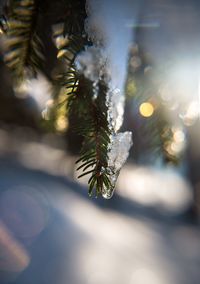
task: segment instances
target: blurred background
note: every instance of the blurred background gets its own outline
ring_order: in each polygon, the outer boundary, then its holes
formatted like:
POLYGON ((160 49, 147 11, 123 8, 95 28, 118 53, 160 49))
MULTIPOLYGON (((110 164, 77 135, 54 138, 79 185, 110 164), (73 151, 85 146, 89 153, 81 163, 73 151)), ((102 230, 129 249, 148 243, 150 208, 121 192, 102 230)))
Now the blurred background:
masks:
MULTIPOLYGON (((200 5, 198 1, 175 1, 153 0, 136 2, 128 1, 109 1, 107 12, 110 16, 108 26, 119 22, 122 26, 115 38, 115 45, 126 50, 124 90, 126 101, 123 129, 133 131, 133 144, 128 161, 121 171, 114 197, 110 200, 89 198, 87 192, 87 180, 82 179, 78 180, 75 164, 82 140, 70 129, 75 117, 68 117, 65 108, 52 109, 52 83, 42 75, 28 82, 22 90, 13 90, 9 73, 1 56, 0 61, 0 256, 0 283, 31 284, 123 284, 199 284, 200 246, 200 232, 199 228, 200 212, 200 151, 199 147, 200 115, 200 5), (127 16, 112 11, 121 11, 122 6, 127 12, 127 16), (120 43, 126 42, 129 37, 127 49, 120 43)), ((48 67, 47 74, 54 73, 54 57, 56 50, 52 47, 47 50, 48 67)), ((51 31, 47 28, 52 16, 45 17, 40 23, 46 25, 46 46, 51 39, 51 31)), ((118 66, 124 65, 124 54, 120 59, 120 48, 116 52, 119 60, 118 66)))

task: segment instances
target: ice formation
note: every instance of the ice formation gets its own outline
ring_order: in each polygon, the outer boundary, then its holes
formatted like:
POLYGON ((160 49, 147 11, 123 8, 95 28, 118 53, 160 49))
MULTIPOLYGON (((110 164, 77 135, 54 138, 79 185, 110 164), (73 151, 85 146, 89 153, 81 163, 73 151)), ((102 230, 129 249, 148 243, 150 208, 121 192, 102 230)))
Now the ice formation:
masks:
POLYGON ((124 97, 121 93, 120 89, 116 88, 112 90, 112 88, 108 93, 107 99, 108 111, 108 120, 110 125, 116 133, 119 130, 123 122, 124 108, 124 101, 125 101, 124 97))
POLYGON ((127 131, 127 132, 122 133, 118 133, 114 134, 111 138, 111 143, 110 150, 108 154, 108 166, 116 171, 119 171, 124 164, 128 157, 130 148, 132 144, 132 133, 127 131))
MULTIPOLYGON (((133 22, 135 21, 138 9, 138 2, 133 3, 129 0, 120 1, 112 0, 108 1, 104 0, 87 0, 86 8, 88 17, 85 23, 85 29, 89 37, 95 45, 103 47, 104 59, 106 56, 106 72, 109 77, 109 90, 107 101, 109 109, 108 118, 110 124, 116 133, 120 128, 123 122, 124 106, 124 96, 123 92, 126 75, 127 62, 127 58, 129 47, 133 34, 131 29, 127 29, 126 24, 128 19, 133 22)), ((89 64, 88 66, 92 73, 93 70, 89 64)), ((93 67, 96 68, 97 64, 93 67)))
POLYGON ((98 46, 104 42, 106 37, 106 30, 107 30, 102 20, 102 14, 97 12, 98 11, 102 10, 103 5, 102 5, 101 1, 91 0, 87 0, 86 3, 86 9, 87 17, 85 21, 85 30, 89 38, 94 44, 98 46))
POLYGON ((126 79, 127 63, 127 59, 130 43, 133 39, 133 29, 127 27, 127 20, 133 24, 137 21, 141 1, 137 0, 136 1, 128 0, 120 1, 122 0, 87 0, 87 13, 88 17, 85 23, 85 29, 89 37, 94 44, 103 46, 108 59, 109 66, 112 76, 112 85, 121 90, 123 90, 124 84, 126 79))
POLYGON ((80 74, 84 74, 85 77, 92 81, 98 81, 104 71, 106 62, 106 60, 102 49, 98 48, 100 47, 90 46, 92 47, 87 47, 86 50, 81 52, 76 58, 75 63, 76 69, 80 74))
POLYGON ((109 188, 105 187, 102 192, 102 196, 107 199, 112 197, 117 179, 121 168, 127 159, 132 142, 132 136, 131 132, 117 133, 123 123, 124 105, 124 96, 122 90, 124 86, 126 73, 127 57, 130 39, 131 39, 131 32, 123 29, 125 28, 124 21, 127 16, 127 11, 129 10, 124 9, 126 5, 121 5, 119 1, 104 2, 105 0, 100 1, 96 0, 87 0, 87 11, 88 17, 85 23, 85 30, 95 46, 88 48, 78 56, 75 63, 78 71, 93 82, 94 99, 97 97, 98 91, 98 81, 104 74, 104 81, 106 77, 108 87, 107 100, 108 111, 107 116, 108 122, 111 132, 111 140, 108 151, 108 168, 110 171, 109 178, 112 186, 109 188), (116 21, 111 15, 110 10, 116 16, 116 21), (124 37, 122 38, 119 43, 119 34, 124 37), (117 10, 116 5, 120 6, 117 10))
POLYGON ((128 157, 130 148, 131 148, 132 144, 132 133, 127 131, 128 132, 121 133, 117 133, 113 134, 111 138, 110 149, 108 153, 108 167, 110 170, 110 176, 109 176, 112 187, 108 189, 106 187, 104 190, 102 196, 107 199, 111 198, 114 192, 115 186, 117 179, 117 178, 122 167, 126 161, 128 157))
POLYGON ((108 107, 108 111, 107 116, 109 126, 112 134, 110 138, 111 141, 109 146, 108 153, 108 168, 110 171, 109 177, 111 184, 111 188, 103 188, 102 196, 107 199, 111 198, 113 194, 117 178, 119 174, 121 168, 125 162, 128 156, 130 148, 132 144, 132 136, 131 132, 117 133, 122 124, 123 120, 124 108, 124 97, 121 92, 118 88, 112 88, 112 83, 108 74, 109 72, 104 55, 102 50, 98 47, 92 47, 86 48, 86 51, 81 52, 77 57, 75 62, 77 71, 93 82, 93 91, 94 99, 96 99, 98 92, 98 82, 102 75, 107 75, 103 77, 106 81, 109 90, 107 94, 107 98, 106 103, 108 107))

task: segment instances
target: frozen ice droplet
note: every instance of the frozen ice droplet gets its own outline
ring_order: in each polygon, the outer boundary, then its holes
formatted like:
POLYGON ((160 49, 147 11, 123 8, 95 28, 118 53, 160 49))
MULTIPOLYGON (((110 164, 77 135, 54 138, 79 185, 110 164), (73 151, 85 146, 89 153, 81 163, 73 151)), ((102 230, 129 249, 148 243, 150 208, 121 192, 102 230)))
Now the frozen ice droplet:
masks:
POLYGON ((102 197, 106 199, 108 199, 112 198, 113 194, 114 194, 115 186, 116 185, 112 186, 111 186, 108 188, 104 186, 104 187, 102 191, 102 197))
POLYGON ((114 192, 113 188, 112 190, 107 190, 102 192, 102 196, 103 198, 108 199, 112 198, 114 192))
POLYGON ((107 188, 108 187, 104 187, 102 193, 102 197, 106 199, 110 199, 113 195, 115 190, 116 182, 119 174, 119 170, 118 172, 114 172, 113 168, 112 170, 111 168, 110 175, 108 176, 111 184, 111 187, 107 188))

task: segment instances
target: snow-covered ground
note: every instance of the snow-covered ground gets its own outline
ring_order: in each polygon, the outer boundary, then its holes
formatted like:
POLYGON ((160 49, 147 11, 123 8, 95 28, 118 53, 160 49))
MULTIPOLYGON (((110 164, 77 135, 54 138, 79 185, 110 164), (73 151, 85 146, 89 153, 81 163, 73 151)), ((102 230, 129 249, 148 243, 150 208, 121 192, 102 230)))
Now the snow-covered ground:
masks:
MULTIPOLYGON (((51 148, 46 147, 46 154, 42 158, 40 152, 34 154, 28 164, 28 153, 33 153, 33 144, 24 148, 23 154, 24 160, 11 146, 5 157, 0 158, 0 283, 31 284, 123 284, 199 284, 200 246, 200 231, 198 225, 190 219, 183 216, 162 214, 162 208, 146 207, 125 196, 115 195, 111 200, 91 199, 87 196, 87 189, 73 181, 58 174, 50 164, 49 155, 51 148), (34 160, 40 160, 40 166, 33 168, 34 160)), ((52 148, 51 156, 60 157, 60 162, 64 159, 60 151, 54 152, 52 148)), ((36 150, 40 149, 35 142, 36 150)), ((1 148, 3 154, 2 139, 1 148)))

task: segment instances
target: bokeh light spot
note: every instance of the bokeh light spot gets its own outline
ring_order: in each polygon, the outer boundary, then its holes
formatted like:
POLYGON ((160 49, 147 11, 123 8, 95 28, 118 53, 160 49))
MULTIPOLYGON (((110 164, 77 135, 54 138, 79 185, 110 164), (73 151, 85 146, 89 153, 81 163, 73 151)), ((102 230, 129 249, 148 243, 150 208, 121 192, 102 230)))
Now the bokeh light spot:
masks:
POLYGON ((140 114, 144 117, 149 117, 153 115, 154 111, 154 106, 149 102, 145 102, 141 104, 139 108, 140 114))

